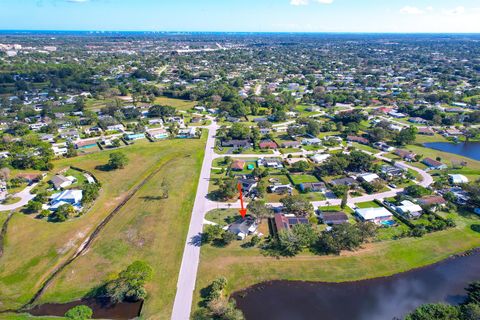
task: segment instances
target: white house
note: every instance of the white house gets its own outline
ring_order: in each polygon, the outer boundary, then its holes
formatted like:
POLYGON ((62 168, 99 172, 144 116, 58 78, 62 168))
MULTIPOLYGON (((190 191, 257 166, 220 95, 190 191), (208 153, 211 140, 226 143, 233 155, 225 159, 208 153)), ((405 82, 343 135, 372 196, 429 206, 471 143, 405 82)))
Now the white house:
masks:
POLYGON ((355 211, 356 215, 363 221, 373 222, 374 223, 378 225, 384 224, 389 221, 393 220, 393 214, 385 208, 383 207, 379 207, 375 208, 362 208, 364 209, 357 208, 355 211))
POLYGON ((465 184, 469 182, 468 178, 466 176, 459 174, 449 174, 449 181, 453 184, 465 184))
POLYGON ((364 181, 368 183, 370 183, 381 178, 375 173, 365 173, 363 174, 359 174, 357 178, 362 181, 364 181))
POLYGON ((418 204, 415 204, 408 200, 401 201, 401 205, 396 207, 396 211, 401 214, 405 216, 412 217, 418 217, 422 214, 423 210, 418 204))
POLYGON ((316 154, 310 157, 310 159, 315 163, 321 163, 328 159, 328 158, 332 156, 329 154, 316 154))
POLYGON ((55 194, 51 197, 50 208, 50 210, 56 211, 60 206, 67 204, 71 205, 77 208, 77 209, 81 207, 81 202, 83 198, 83 191, 81 190, 66 190, 62 192, 55 194))

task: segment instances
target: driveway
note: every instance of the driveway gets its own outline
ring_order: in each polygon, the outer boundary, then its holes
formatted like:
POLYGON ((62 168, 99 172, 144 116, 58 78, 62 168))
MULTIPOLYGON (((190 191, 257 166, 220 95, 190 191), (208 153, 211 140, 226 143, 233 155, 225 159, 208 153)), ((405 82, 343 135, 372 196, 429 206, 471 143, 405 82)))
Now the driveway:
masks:
POLYGON ((28 202, 33 199, 36 195, 32 194, 30 194, 30 191, 36 187, 38 183, 34 183, 23 190, 11 196, 22 199, 18 202, 13 204, 5 205, 0 204, 0 211, 10 211, 15 210, 24 206, 27 205, 28 202))

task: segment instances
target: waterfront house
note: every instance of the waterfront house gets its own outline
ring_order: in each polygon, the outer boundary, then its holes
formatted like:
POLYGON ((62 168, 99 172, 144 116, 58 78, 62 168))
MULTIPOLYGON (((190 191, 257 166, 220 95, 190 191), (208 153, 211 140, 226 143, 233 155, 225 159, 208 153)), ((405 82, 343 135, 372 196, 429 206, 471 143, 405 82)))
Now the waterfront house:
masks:
POLYGON ((426 158, 424 159, 423 159, 422 163, 426 165, 429 168, 426 170, 440 170, 447 169, 448 167, 447 165, 440 162, 436 160, 430 158, 426 158))

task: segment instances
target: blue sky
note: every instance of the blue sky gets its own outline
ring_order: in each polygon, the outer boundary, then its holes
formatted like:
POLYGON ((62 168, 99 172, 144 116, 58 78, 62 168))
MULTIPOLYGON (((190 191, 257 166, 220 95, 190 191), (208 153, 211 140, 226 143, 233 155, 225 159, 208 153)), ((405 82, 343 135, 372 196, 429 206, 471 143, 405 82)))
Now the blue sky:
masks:
POLYGON ((474 0, 0 0, 0 29, 51 30, 92 30, 157 31, 248 31, 269 32, 273 31, 288 32, 480 32, 480 0, 474 0))

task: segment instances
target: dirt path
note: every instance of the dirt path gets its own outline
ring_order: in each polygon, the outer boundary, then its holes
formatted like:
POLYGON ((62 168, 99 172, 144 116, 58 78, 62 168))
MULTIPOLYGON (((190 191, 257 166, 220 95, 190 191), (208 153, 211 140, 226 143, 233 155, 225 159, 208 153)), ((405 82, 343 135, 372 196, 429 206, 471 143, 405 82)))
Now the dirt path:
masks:
POLYGON ((4 223, 0 232, 0 259, 3 255, 4 249, 4 238, 6 234, 8 227, 9 222, 12 217, 13 217, 14 211, 11 211, 8 216, 4 223))

